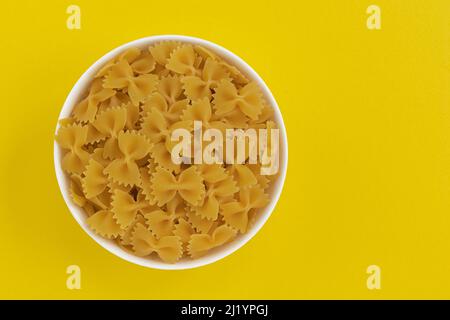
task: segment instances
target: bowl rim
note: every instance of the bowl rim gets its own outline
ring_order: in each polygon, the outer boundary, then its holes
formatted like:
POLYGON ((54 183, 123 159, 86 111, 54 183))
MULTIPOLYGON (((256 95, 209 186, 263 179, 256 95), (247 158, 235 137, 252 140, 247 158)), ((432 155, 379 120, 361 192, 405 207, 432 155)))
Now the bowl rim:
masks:
POLYGON ((204 46, 216 53, 230 63, 234 65, 251 79, 257 82, 269 104, 273 107, 275 120, 279 127, 281 140, 279 169, 278 176, 274 182, 270 203, 258 214, 258 218, 247 232, 240 235, 232 241, 199 258, 190 260, 181 260, 173 264, 134 255, 122 248, 112 240, 104 238, 97 234, 88 227, 83 209, 74 204, 70 196, 68 176, 63 171, 61 165, 61 150, 58 144, 54 140, 54 163, 56 176, 60 191, 69 210, 74 218, 86 233, 102 247, 111 253, 129 262, 149 268, 165 270, 178 270, 194 268, 204 266, 225 258, 239 249, 251 240, 266 222, 272 213, 280 197, 286 177, 288 160, 288 145, 285 125, 280 110, 276 101, 267 85, 251 66, 238 56, 224 47, 210 41, 195 37, 182 35, 155 35, 134 40, 121 45, 109 51, 93 63, 81 76, 72 88, 65 101, 58 117, 55 132, 55 136, 60 126, 59 120, 70 115, 71 111, 98 71, 103 65, 125 50, 131 47, 143 47, 162 41, 176 41, 204 46))

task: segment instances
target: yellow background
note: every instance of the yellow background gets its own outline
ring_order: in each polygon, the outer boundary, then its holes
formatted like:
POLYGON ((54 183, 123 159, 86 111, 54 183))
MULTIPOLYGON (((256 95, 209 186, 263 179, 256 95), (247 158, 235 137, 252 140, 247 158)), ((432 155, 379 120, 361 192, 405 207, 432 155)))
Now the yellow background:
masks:
POLYGON ((450 298, 450 165, 449 40, 450 2, 446 0, 361 1, 233 1, 101 1, 75 0, 71 1, 2 1, 0 69, 1 71, 0 182, 0 298, 135 298, 139 299, 210 298, 238 299, 243 298, 450 298), (58 115, 68 93, 81 74, 98 58, 116 46, 141 37, 158 34, 182 34, 200 37, 218 43, 242 57, 263 77, 275 96, 283 113, 289 140, 289 166, 285 187, 275 211, 263 229, 244 247, 232 255, 212 265, 185 271, 162 271, 143 268, 117 258, 100 247, 78 226, 66 207, 58 188, 53 167, 53 136, 58 115), (372 32, 366 28, 366 7, 375 3, 382 8, 382 30, 372 32), (366 286, 366 267, 373 264, 381 266, 382 290, 369 291, 366 286), (66 266, 79 264, 82 274, 82 290, 66 289, 66 266), (66 9, 72 3, 81 7, 81 30, 68 30, 66 9))

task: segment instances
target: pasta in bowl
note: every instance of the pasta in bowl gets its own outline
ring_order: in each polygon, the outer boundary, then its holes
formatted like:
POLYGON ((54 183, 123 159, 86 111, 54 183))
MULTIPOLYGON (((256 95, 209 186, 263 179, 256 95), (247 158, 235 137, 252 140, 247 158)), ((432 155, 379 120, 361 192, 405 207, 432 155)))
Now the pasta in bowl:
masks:
POLYGON ((261 78, 242 60, 222 47, 201 39, 182 36, 154 36, 133 41, 115 49, 100 59, 85 72, 75 85, 67 98, 60 115, 55 135, 54 156, 56 175, 65 201, 74 217, 87 233, 106 249, 120 257, 136 264, 159 269, 180 269, 196 267, 216 261, 232 253, 252 238, 269 217, 280 195, 287 169, 287 140, 283 120, 273 96, 261 78))

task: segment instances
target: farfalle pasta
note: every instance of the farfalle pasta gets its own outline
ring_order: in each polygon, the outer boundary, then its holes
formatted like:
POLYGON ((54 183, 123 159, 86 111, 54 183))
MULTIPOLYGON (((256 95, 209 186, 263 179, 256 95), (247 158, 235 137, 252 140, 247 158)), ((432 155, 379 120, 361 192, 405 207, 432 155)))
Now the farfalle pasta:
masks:
MULTIPOLYGON (((181 259, 196 259, 225 245, 249 230, 261 209, 269 203, 271 183, 275 178, 261 173, 262 163, 251 163, 249 146, 241 163, 198 163, 194 152, 180 153, 186 162, 178 163, 173 160, 172 150, 178 142, 172 139, 174 132, 180 128, 193 135, 199 130, 215 129, 227 137, 229 129, 269 130, 276 128, 272 108, 265 100, 258 85, 238 68, 210 49, 202 46, 174 41, 162 41, 145 48, 129 48, 110 60, 98 71, 85 94, 75 105, 69 117, 60 120, 55 139, 62 151, 61 166, 68 178, 70 196, 73 202, 85 211, 87 225, 98 235, 116 242, 118 246, 140 257, 152 257, 168 263, 175 263, 181 259), (195 122, 201 122, 201 127, 195 127, 195 122)), ((215 143, 213 139, 204 141, 200 149, 201 154, 215 143)), ((266 154, 271 151, 272 139, 258 152, 266 154)))

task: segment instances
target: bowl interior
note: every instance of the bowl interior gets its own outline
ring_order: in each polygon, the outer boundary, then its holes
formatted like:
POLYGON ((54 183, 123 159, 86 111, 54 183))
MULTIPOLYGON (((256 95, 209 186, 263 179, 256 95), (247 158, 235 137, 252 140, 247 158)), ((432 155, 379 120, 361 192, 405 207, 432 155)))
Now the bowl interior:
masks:
MULTIPOLYGON (((142 266, 160 269, 185 269, 197 267, 217 261, 232 253, 242 246, 254 236, 267 220, 274 208, 282 190, 286 174, 288 154, 286 131, 282 117, 276 101, 265 83, 251 67, 236 55, 224 48, 205 40, 186 36, 168 35, 166 36, 152 36, 133 41, 114 49, 99 59, 83 74, 74 86, 68 96, 59 115, 59 119, 69 116, 74 106, 86 91, 95 75, 104 64, 122 52, 130 47, 144 48, 157 42, 170 40, 201 45, 216 53, 243 72, 247 76, 258 83, 266 100, 274 108, 274 119, 280 130, 280 159, 278 175, 269 189, 270 203, 257 213, 255 221, 245 234, 240 234, 231 242, 212 250, 205 256, 195 259, 188 259, 184 258, 174 264, 169 264, 152 257, 138 257, 120 247, 112 240, 106 239, 98 235, 89 228, 86 222, 86 215, 82 209, 73 203, 69 193, 69 179, 62 169, 61 164, 61 150, 58 144, 54 141, 54 165, 59 186, 64 199, 70 211, 76 220, 89 235, 104 248, 123 259, 142 266)), ((57 124, 56 132, 60 125, 57 124)))

